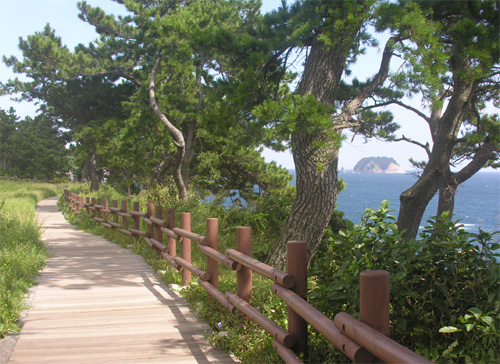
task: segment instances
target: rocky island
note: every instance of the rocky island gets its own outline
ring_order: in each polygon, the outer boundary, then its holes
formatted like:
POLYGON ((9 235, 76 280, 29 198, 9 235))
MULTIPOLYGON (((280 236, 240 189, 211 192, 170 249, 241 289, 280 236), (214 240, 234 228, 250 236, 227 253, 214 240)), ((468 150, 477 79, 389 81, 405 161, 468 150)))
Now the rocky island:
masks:
POLYGON ((353 172, 356 173, 376 173, 399 174, 403 174, 407 172, 392 158, 386 157, 367 157, 360 160, 354 167, 353 172))

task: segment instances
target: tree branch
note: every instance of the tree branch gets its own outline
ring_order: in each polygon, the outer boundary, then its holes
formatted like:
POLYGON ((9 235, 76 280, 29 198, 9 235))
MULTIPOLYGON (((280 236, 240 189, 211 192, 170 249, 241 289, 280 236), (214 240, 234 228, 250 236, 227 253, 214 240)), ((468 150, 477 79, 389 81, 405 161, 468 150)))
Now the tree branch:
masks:
POLYGON ((149 89, 150 104, 152 109, 157 116, 160 120, 166 127, 169 132, 173 137, 173 141, 175 145, 179 148, 185 148, 185 143, 184 138, 180 130, 175 127, 168 119, 165 115, 160 109, 156 101, 155 92, 155 83, 156 77, 162 57, 161 54, 159 54, 151 72, 151 78, 150 82, 149 89))
POLYGON ((368 110, 369 109, 386 106, 393 104, 395 104, 407 109, 413 112, 423 119, 427 122, 429 123, 430 122, 430 118, 426 115, 417 109, 406 104, 398 100, 390 100, 385 102, 379 103, 372 105, 363 107, 362 109, 368 110))
POLYGON ((400 141, 404 141, 418 146, 424 149, 426 152, 429 158, 430 158, 431 154, 430 146, 428 142, 424 145, 424 144, 414 140, 408 138, 403 135, 401 138, 394 138, 390 140, 398 142, 400 141))
POLYGON ((475 154, 471 162, 458 172, 454 174, 458 183, 463 183, 471 177, 476 173, 482 168, 483 168, 487 161, 493 158, 496 152, 500 152, 500 150, 498 146, 491 142, 485 142, 481 147, 475 154))
POLYGON ((118 75, 132 82, 136 85, 140 87, 144 86, 144 85, 141 81, 127 73, 122 72, 118 71, 118 75))
POLYGON ((349 120, 356 111, 371 94, 386 80, 389 71, 390 61, 393 55, 394 44, 400 39, 392 36, 387 42, 385 46, 379 70, 378 72, 370 82, 366 84, 359 94, 352 100, 344 106, 341 113, 337 119, 339 125, 346 124, 350 124, 349 120))

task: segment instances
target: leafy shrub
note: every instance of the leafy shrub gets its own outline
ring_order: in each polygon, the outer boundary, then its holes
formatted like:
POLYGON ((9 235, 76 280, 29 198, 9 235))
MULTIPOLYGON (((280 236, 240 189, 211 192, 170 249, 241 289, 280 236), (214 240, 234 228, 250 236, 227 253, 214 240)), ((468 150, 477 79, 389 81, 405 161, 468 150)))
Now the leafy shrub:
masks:
POLYGON ((328 248, 323 256, 316 260, 313 273, 317 285, 310 295, 311 304, 333 318, 337 312, 348 312, 355 316, 359 315, 359 275, 362 271, 380 269, 389 271, 391 288, 391 337, 401 344, 434 361, 446 363, 461 362, 487 363, 499 362, 500 356, 497 350, 500 344, 499 325, 500 304, 498 287, 499 267, 497 263, 499 245, 493 241, 494 235, 480 230, 477 234, 467 233, 446 214, 432 218, 417 240, 405 241, 397 228, 394 217, 388 214, 389 203, 385 200, 378 210, 367 209, 360 225, 355 226, 348 221, 346 227, 336 235, 330 234, 328 248))

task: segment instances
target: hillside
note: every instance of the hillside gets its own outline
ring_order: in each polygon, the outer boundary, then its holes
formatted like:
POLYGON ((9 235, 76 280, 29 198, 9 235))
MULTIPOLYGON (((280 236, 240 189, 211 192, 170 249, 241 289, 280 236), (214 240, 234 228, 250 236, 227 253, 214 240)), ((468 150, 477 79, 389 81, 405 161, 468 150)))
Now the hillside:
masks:
POLYGON ((402 173, 406 173, 393 158, 385 157, 367 157, 360 160, 354 167, 353 172, 356 173, 384 173, 393 174, 402 173))

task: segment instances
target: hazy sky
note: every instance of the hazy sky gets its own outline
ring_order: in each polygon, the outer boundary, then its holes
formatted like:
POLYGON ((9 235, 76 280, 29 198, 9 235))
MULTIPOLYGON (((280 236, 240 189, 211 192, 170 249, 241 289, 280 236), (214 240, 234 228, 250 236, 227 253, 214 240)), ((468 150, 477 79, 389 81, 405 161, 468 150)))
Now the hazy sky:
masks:
MULTIPOLYGON (((92 26, 85 23, 78 18, 77 0, 0 0, 0 55, 22 57, 18 47, 19 37, 25 38, 29 35, 42 30, 48 22, 62 39, 63 43, 72 49, 79 43, 87 44, 98 37, 92 26)), ((364 143, 364 138, 356 137, 353 142, 350 137, 343 143, 340 153, 339 162, 339 168, 351 169, 361 158, 371 156, 386 156, 394 158, 406 171, 412 168, 408 160, 411 156, 417 160, 425 160, 425 152, 420 148, 414 145, 406 143, 387 143, 375 141, 364 143)), ((402 127, 400 133, 424 143, 431 140, 424 121, 410 112, 399 109, 394 109, 396 120, 402 127)), ((381 51, 375 49, 368 52, 353 68, 353 72, 360 80, 364 80, 377 71, 381 56, 381 51)), ((19 116, 35 115, 37 106, 26 103, 19 103, 11 101, 9 96, 2 96, 0 100, 0 108, 9 109, 12 105, 19 116)), ((280 153, 266 150, 264 154, 267 160, 275 160, 285 168, 294 168, 293 161, 290 152, 280 153)), ((123 6, 110 0, 86 0, 89 4, 100 7, 106 11, 114 14, 123 13, 123 6)), ((1 62, 0 67, 0 81, 4 82, 16 76, 1 62)), ((263 0, 263 13, 281 5, 281 0, 263 0)), ((420 107, 418 101, 416 106, 420 107)))

